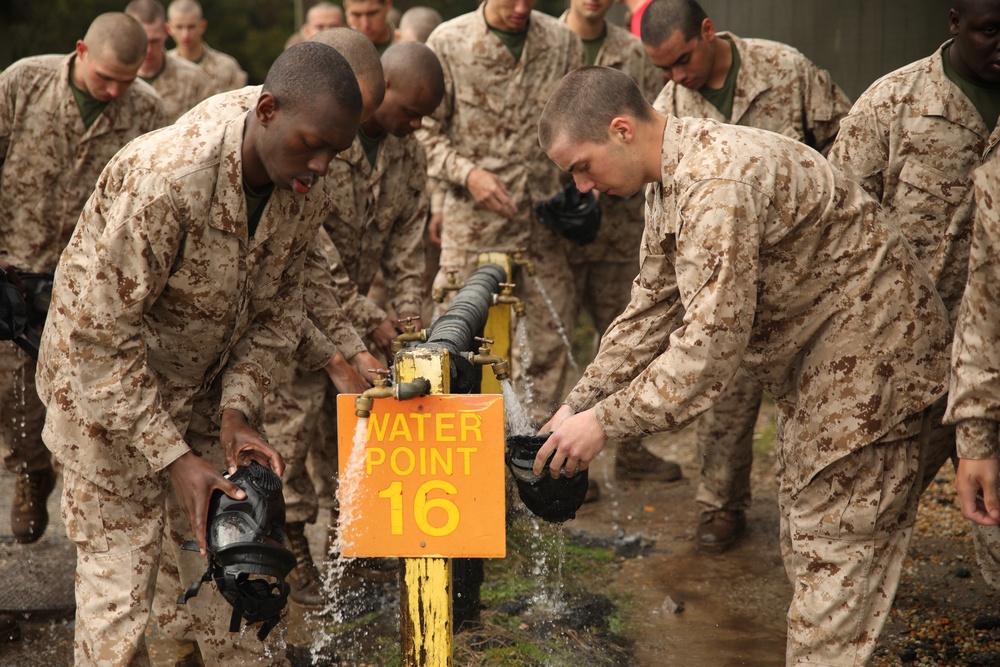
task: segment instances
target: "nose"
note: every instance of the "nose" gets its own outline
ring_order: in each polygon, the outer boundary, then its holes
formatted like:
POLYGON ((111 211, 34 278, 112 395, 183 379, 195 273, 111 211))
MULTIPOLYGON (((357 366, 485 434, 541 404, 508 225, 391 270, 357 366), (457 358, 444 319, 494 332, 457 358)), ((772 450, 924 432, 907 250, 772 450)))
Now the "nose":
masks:
POLYGON ((589 192, 595 188, 596 182, 586 178, 579 174, 574 174, 573 177, 577 188, 581 193, 585 193, 589 192))
POLYGON ((685 72, 682 68, 674 67, 669 70, 668 75, 675 83, 680 84, 680 82, 684 80, 685 76, 685 72))
POLYGON ((112 82, 108 84, 106 91, 110 97, 110 98, 114 99, 119 97, 124 91, 126 87, 122 84, 118 82, 112 82))
POLYGON ((337 153, 336 151, 323 151, 312 159, 307 163, 307 168, 321 177, 326 176, 330 162, 336 157, 337 153))

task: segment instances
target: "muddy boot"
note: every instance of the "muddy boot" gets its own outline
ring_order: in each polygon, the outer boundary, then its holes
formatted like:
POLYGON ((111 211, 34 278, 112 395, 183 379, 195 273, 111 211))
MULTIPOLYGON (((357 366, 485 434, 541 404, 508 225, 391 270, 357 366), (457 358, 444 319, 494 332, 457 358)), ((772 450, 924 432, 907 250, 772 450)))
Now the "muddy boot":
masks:
POLYGON ((205 663, 201 654, 200 649, 197 643, 193 641, 177 641, 177 659, 173 667, 205 667, 205 663))
POLYGON ((27 544, 35 542, 43 536, 48 523, 47 500, 56 483, 56 472, 50 467, 46 470, 31 472, 21 472, 17 474, 10 517, 12 533, 18 543, 27 544))
POLYGON ((21 638, 21 629, 19 621, 14 614, 6 613, 0 613, 0 644, 8 643, 16 641, 21 638))
POLYGON ((681 479, 681 469, 677 463, 659 458, 647 449, 637 440, 630 440, 619 443, 615 459, 615 477, 620 480, 627 481, 660 481, 667 482, 681 479))
POLYGON ((297 562, 296 566, 287 577, 291 590, 289 597, 292 601, 304 607, 315 608, 326 607, 326 598, 324 594, 321 575, 311 556, 308 541, 305 534, 305 522, 292 522, 286 524, 285 529, 292 552, 296 555, 297 562))
POLYGON ((720 553, 727 551, 736 545, 745 532, 746 526, 746 518, 744 510, 709 510, 702 512, 696 532, 698 549, 703 552, 720 553))

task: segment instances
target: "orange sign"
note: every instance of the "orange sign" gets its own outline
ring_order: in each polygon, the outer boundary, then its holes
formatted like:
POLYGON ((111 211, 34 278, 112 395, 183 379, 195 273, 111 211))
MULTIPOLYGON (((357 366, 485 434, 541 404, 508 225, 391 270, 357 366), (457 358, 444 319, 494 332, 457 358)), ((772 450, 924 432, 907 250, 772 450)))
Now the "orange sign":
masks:
POLYGON ((376 398, 370 417, 364 421, 355 416, 355 395, 338 395, 338 422, 340 479, 338 488, 343 555, 351 557, 467 557, 484 558, 505 557, 504 434, 504 409, 501 395, 432 395, 405 401, 376 398))

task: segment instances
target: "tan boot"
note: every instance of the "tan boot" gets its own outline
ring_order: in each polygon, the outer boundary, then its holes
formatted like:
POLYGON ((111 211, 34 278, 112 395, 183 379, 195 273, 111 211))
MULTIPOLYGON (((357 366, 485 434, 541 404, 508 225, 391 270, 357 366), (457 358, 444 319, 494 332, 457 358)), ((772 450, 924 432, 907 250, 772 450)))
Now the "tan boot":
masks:
POLYGON ((292 522, 286 524, 285 529, 291 548, 297 559, 297 564, 288 577, 288 582, 292 589, 289 598, 294 602, 304 607, 317 608, 325 607, 327 601, 323 592, 322 577, 312 558, 307 538, 305 534, 305 522, 292 522))
POLYGON ((703 552, 720 553, 727 551, 736 545, 745 532, 746 528, 746 516, 744 510, 708 510, 702 512, 696 532, 698 549, 703 552))
POLYGON ((11 529, 17 542, 23 544, 33 543, 42 537, 48 524, 47 499, 56 485, 56 473, 51 467, 44 471, 18 473, 15 483, 14 496, 10 515, 11 529))
POLYGON ((659 458, 647 449, 637 440, 629 440, 619 443, 615 459, 615 475, 617 479, 625 481, 660 481, 667 482, 681 479, 681 469, 677 463, 659 458))

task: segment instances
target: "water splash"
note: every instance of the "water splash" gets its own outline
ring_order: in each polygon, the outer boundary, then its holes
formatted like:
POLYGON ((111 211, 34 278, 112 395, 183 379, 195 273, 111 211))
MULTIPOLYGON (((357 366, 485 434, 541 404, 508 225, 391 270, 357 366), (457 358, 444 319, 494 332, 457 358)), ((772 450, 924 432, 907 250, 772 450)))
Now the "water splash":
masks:
POLYGON ((528 341, 526 326, 526 321, 524 317, 519 317, 516 327, 516 338, 519 352, 521 373, 519 375, 519 383, 524 387, 524 404, 529 405, 534 404, 534 399, 533 384, 527 372, 532 360, 530 347, 528 341))
POLYGON ((537 428, 533 423, 525 407, 521 402, 516 393, 510 380, 502 380, 501 385, 505 411, 506 430, 508 435, 531 435, 536 432, 537 428))
POLYGON ((568 361, 574 371, 579 369, 573 354, 572 345, 563 323, 552 301, 544 287, 542 282, 538 276, 534 275, 532 278, 549 311, 556 326, 556 329, 567 351, 568 361))

